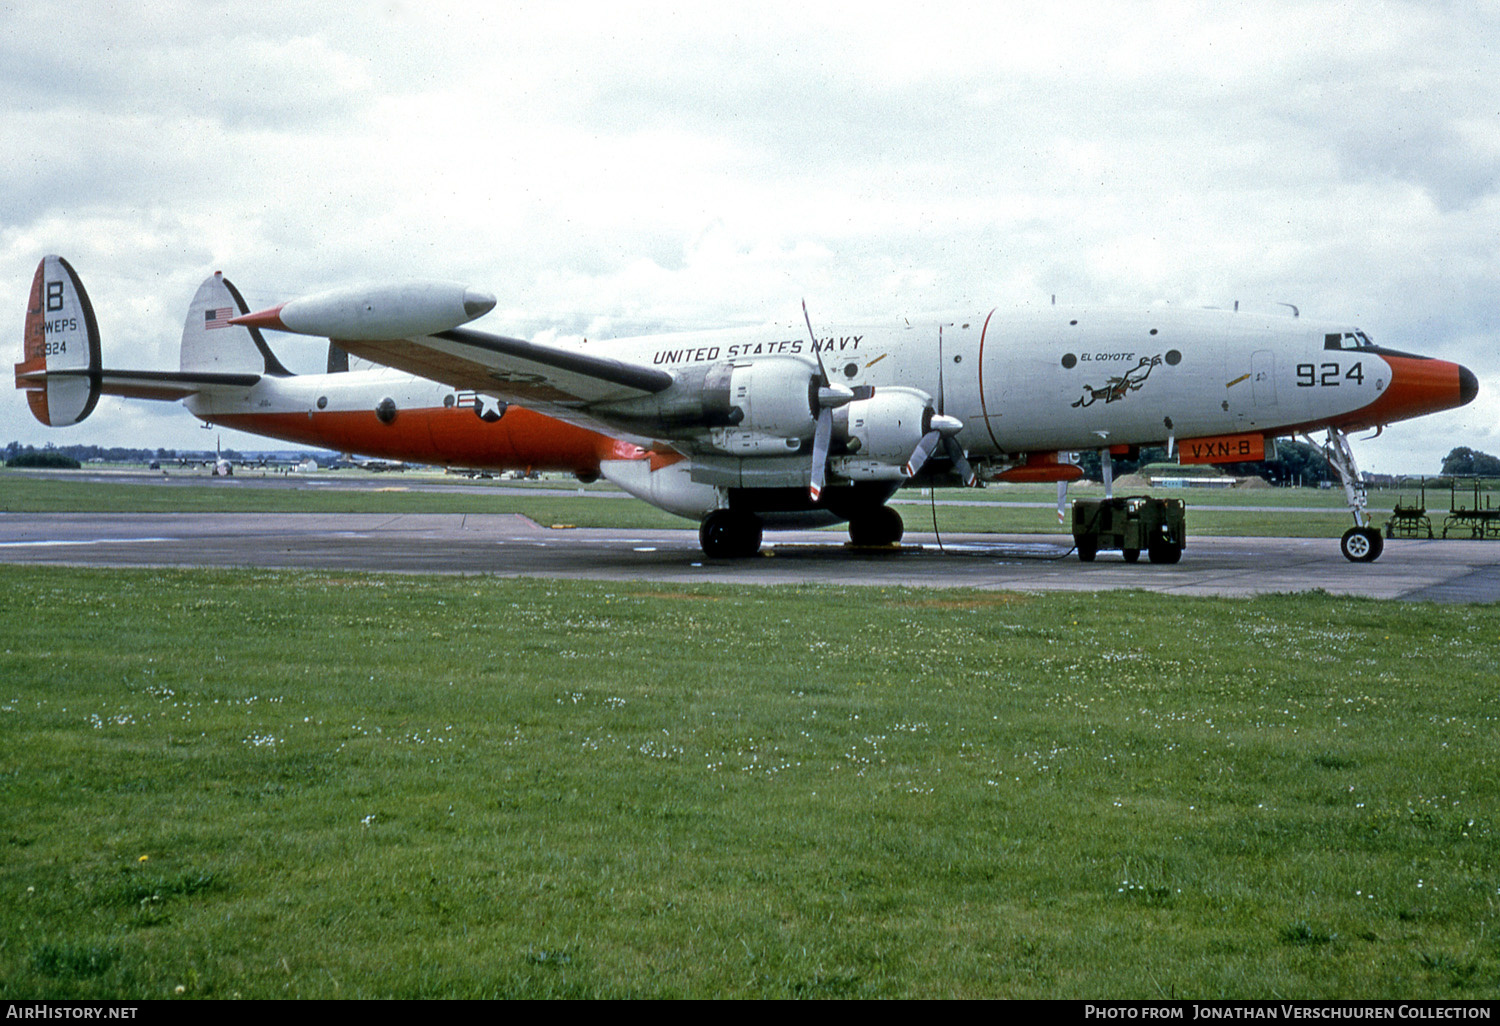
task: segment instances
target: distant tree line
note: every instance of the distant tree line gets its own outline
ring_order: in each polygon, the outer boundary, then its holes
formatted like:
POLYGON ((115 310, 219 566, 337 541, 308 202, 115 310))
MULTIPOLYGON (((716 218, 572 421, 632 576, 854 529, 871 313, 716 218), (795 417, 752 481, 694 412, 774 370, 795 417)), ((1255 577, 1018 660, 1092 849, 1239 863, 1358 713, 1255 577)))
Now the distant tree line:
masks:
MULTIPOLYGON (((1220 464, 1215 468, 1228 476, 1241 477, 1257 476, 1274 485, 1317 485, 1323 482, 1336 482, 1338 477, 1323 455, 1320 447, 1296 440, 1277 439, 1277 460, 1260 463, 1220 464)), ((1443 462, 1438 476, 1489 477, 1500 478, 1500 458, 1465 447, 1452 449, 1443 462)), ((1116 456, 1111 459, 1115 478, 1133 473, 1151 463, 1170 463, 1164 447, 1142 447, 1135 456, 1116 456)), ((1102 478, 1101 460, 1098 451, 1090 450, 1078 453, 1078 461, 1086 477, 1096 481, 1102 478)))
MULTIPOLYGON (((25 453, 53 452, 63 454, 83 462, 91 460, 103 460, 109 462, 148 462, 153 459, 178 458, 176 450, 117 447, 105 447, 94 445, 77 445, 59 446, 49 443, 40 449, 13 441, 6 445, 3 451, 7 461, 25 453)), ((190 453, 195 458, 201 453, 190 453)))
POLYGON ((1500 458, 1465 447, 1453 448, 1443 461, 1441 471, 1442 476, 1467 476, 1500 477, 1500 458))
POLYGON ((21 452, 6 459, 5 463, 6 467, 52 469, 81 469, 81 463, 75 458, 60 452, 31 450, 21 452))
MULTIPOLYGON (((62 464, 46 462, 61 457, 70 458, 80 464, 92 461, 116 463, 148 463, 152 461, 200 460, 216 458, 213 450, 198 450, 152 449, 87 445, 56 446, 50 443, 40 448, 12 441, 3 448, 3 458, 7 466, 58 466, 62 464)), ((237 460, 244 458, 234 449, 225 449, 222 454, 226 459, 237 460)))

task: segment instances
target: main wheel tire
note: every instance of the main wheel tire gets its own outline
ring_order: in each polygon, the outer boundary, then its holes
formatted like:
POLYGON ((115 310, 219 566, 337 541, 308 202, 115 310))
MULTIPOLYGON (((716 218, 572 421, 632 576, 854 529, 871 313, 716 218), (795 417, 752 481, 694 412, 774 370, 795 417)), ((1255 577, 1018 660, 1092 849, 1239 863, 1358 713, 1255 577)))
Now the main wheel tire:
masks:
POLYGON ((705 555, 711 558, 738 559, 755 555, 760 547, 763 533, 760 518, 753 514, 740 511, 722 509, 711 512, 700 525, 700 543, 705 555))
POLYGON ((904 535, 904 525, 899 513, 887 506, 881 506, 864 515, 850 520, 848 527, 851 542, 857 546, 884 546, 897 544, 904 535))
POLYGON ((1355 527, 1346 531, 1341 540, 1341 551, 1348 561, 1366 563, 1376 561, 1383 551, 1383 538, 1378 530, 1366 527, 1355 527))

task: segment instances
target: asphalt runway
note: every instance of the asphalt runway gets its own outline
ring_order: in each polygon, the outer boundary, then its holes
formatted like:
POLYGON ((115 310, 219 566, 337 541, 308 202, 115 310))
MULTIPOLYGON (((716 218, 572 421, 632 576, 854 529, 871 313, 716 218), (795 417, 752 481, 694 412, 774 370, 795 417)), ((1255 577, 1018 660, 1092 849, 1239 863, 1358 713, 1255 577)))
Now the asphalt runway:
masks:
MULTIPOLYGON (((241 468, 231 481, 213 477, 208 470, 170 468, 168 472, 129 470, 77 471, 24 470, 28 476, 100 485, 131 484, 165 488, 198 488, 210 483, 233 487, 332 492, 369 492, 384 491, 438 494, 492 494, 559 497, 638 502, 635 498, 610 486, 587 488, 552 479, 544 483, 501 479, 474 481, 459 477, 435 479, 421 472, 372 474, 356 471, 303 474, 241 468)), ((888 503, 896 507, 968 507, 1054 509, 1055 501, 1017 501, 952 498, 962 490, 945 490, 947 497, 928 498, 925 493, 900 493, 888 503)), ((1346 521, 1349 513, 1343 506, 1300 506, 1227 504, 1215 503, 1211 494, 1193 497, 1193 510, 1320 514, 1346 521)))
POLYGON ((1093 564, 1079 562, 1066 535, 943 535, 941 549, 933 535, 911 532, 901 546, 887 550, 854 550, 841 532, 770 532, 761 556, 744 561, 708 560, 698 547, 696 530, 555 529, 540 527, 522 516, 499 514, 0 514, 0 563, 105 567, 239 567, 435 573, 685 583, 789 584, 806 583, 877 586, 954 587, 1030 591, 1137 589, 1180 595, 1236 596, 1321 590, 1334 594, 1439 602, 1492 602, 1500 600, 1500 542, 1390 539, 1379 562, 1353 565, 1340 555, 1337 539, 1190 538, 1181 562, 1175 565, 1125 564, 1118 553, 1103 552, 1093 564))

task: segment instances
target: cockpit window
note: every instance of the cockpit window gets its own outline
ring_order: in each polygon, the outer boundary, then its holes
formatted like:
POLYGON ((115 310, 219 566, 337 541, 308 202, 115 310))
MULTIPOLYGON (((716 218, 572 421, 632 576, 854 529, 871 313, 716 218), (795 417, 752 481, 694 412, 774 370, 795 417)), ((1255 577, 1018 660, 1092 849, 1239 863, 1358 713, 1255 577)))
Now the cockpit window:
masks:
POLYGON ((1373 344, 1366 334, 1358 330, 1340 333, 1330 333, 1325 335, 1325 350, 1348 350, 1373 348, 1373 344))

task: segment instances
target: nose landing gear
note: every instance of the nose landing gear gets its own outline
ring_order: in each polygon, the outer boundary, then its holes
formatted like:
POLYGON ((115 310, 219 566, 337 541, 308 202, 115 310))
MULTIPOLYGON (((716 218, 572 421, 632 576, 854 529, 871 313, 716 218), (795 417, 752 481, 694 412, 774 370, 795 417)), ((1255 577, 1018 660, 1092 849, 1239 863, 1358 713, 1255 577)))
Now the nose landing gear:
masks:
POLYGON ((1367 526, 1350 528, 1341 538, 1341 550, 1345 558, 1353 562, 1372 562, 1379 558, 1383 550, 1383 537, 1377 528, 1367 526))
MULTIPOLYGON (((1337 428, 1329 426, 1326 444, 1322 446, 1323 454, 1340 478, 1355 525, 1343 534, 1341 541, 1341 553, 1352 562, 1374 562, 1383 552, 1383 537, 1378 529, 1372 528, 1366 511, 1367 499, 1365 485, 1360 475, 1346 434, 1337 428)), ((1310 437, 1303 435, 1310 444, 1315 444, 1310 437)))

